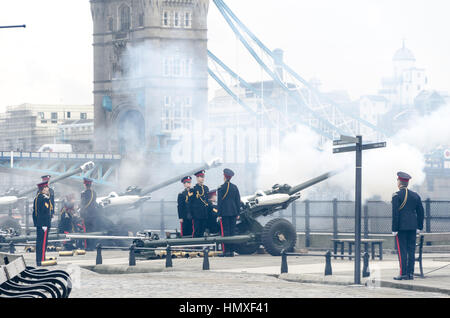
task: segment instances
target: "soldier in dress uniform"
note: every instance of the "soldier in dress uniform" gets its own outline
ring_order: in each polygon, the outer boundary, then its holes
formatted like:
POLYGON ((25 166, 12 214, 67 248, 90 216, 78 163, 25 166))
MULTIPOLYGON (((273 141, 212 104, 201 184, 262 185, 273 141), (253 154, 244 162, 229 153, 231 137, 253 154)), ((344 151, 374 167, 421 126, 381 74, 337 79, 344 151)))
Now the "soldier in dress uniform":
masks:
MULTIPOLYGON (((85 229, 86 232, 91 232, 96 231, 99 227, 99 218, 97 209, 96 196, 96 192, 92 188, 92 180, 88 178, 84 178, 83 181, 84 181, 85 189, 81 194, 80 213, 81 216, 84 221, 85 229)), ((87 249, 89 250, 94 249, 96 243, 92 240, 90 238, 87 242, 87 249)))
POLYGON ((423 229, 424 211, 420 196, 414 191, 408 190, 408 186, 411 176, 403 172, 398 172, 397 175, 398 176, 397 183, 399 190, 392 195, 392 231, 395 238, 398 254, 400 266, 400 275, 393 278, 396 280, 413 280, 415 257, 416 235, 423 229))
MULTIPOLYGON (((222 236, 231 236, 235 235, 236 231, 236 222, 239 218, 240 208, 241 203, 240 194, 237 186, 231 183, 231 179, 234 175, 233 171, 229 169, 224 169, 224 183, 218 190, 218 213, 221 220, 221 225, 223 229, 222 236)), ((223 250, 225 256, 234 256, 234 250, 233 244, 224 244, 223 250)))
POLYGON ((49 231, 51 220, 51 212, 50 208, 51 204, 48 183, 47 181, 38 184, 38 192, 34 200, 33 207, 33 222, 36 229, 36 265, 41 267, 42 261, 45 261, 45 255, 47 247, 48 229, 49 231))
POLYGON ((193 237, 203 237, 207 226, 208 215, 209 207, 208 198, 209 188, 204 184, 205 176, 205 170, 201 170, 196 173, 195 174, 197 180, 197 184, 193 187, 193 195, 191 203, 191 211, 193 218, 193 237))
POLYGON ((191 186, 192 178, 189 176, 184 176, 181 181, 184 186, 184 190, 178 194, 177 204, 178 212, 178 216, 180 221, 181 235, 183 237, 192 237, 193 231, 193 223, 191 209, 191 203, 193 196, 193 191, 191 190, 191 186))

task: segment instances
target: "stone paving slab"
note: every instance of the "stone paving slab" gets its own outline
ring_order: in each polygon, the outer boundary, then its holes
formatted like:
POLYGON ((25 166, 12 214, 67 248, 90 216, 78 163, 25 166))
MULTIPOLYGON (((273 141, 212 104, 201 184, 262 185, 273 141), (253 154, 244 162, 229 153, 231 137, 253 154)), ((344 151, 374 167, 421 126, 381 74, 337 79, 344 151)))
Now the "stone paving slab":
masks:
MULTIPOLYGON (((276 280, 280 282, 300 284, 304 289, 307 284, 313 284, 315 289, 321 290, 320 286, 334 289, 353 285, 353 274, 354 262, 347 260, 332 260, 333 276, 324 276, 325 261, 323 257, 288 257, 288 274, 280 275, 281 257, 274 257, 266 254, 260 255, 238 256, 231 258, 209 257, 210 271, 202 271, 203 258, 176 258, 172 260, 173 268, 165 268, 165 260, 143 260, 137 259, 137 266, 128 267, 128 251, 102 251, 103 265, 95 266, 96 251, 81 255, 69 257, 59 257, 57 253, 48 253, 49 257, 53 256, 58 258, 58 264, 55 268, 81 267, 84 284, 95 290, 99 289, 88 280, 93 279, 99 284, 107 284, 113 278, 124 283, 130 289, 128 295, 134 295, 132 285, 128 286, 127 280, 132 284, 141 285, 137 277, 141 277, 145 280, 156 279, 164 286, 164 279, 174 280, 178 277, 183 284, 194 284, 195 279, 201 280, 205 277, 211 277, 205 280, 213 279, 212 277, 223 277, 234 288, 239 289, 241 283, 249 284, 254 279, 260 283, 260 288, 264 288, 263 277, 270 277, 271 285, 276 280), (239 278, 245 279, 239 283, 239 278)), ((420 293, 421 297, 434 297, 438 295, 442 296, 450 294, 450 266, 429 274, 426 278, 417 278, 412 281, 393 281, 393 277, 398 275, 398 261, 396 255, 387 254, 383 261, 376 260, 369 263, 371 277, 367 279, 362 279, 362 283, 377 289, 388 289, 395 288, 400 291, 391 297, 410 297, 408 293, 413 292, 420 293)), ((447 264, 448 259, 438 259, 439 254, 427 255, 424 261, 424 272, 432 271, 447 264)), ((24 253, 27 264, 34 266, 35 253, 24 253)), ((114 297, 114 292, 109 296, 106 291, 98 293, 100 297, 114 297)), ((148 297, 148 293, 135 291, 139 297, 148 297)), ((346 292, 342 289, 342 293, 338 292, 337 297, 345 297, 346 292)), ((203 292, 199 291, 192 294, 202 298, 203 292)), ((298 297, 310 297, 306 294, 297 292, 298 297)), ((363 292, 360 297, 370 297, 369 293, 363 292)), ((170 297, 176 297, 177 293, 174 289, 170 297)), ((358 297, 356 293, 350 293, 348 297, 358 297)), ((381 294, 373 293, 374 297, 385 297, 381 294)), ((245 297, 243 292, 238 292, 239 297, 245 297)), ((279 297, 290 297, 281 292, 279 297)), ((315 297, 328 297, 317 293, 315 297)), ((263 291, 254 295, 266 295, 263 291)), ((251 293, 246 297, 252 297, 251 293)))

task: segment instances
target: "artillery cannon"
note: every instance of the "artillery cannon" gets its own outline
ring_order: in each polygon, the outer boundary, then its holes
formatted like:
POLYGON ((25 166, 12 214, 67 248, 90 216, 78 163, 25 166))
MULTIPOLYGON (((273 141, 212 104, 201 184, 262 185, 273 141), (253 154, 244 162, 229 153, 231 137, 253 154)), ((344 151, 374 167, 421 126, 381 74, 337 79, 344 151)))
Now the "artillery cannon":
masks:
POLYGON ((291 203, 300 198, 300 191, 310 187, 327 179, 336 174, 336 170, 321 175, 296 186, 282 185, 275 184, 271 189, 264 192, 260 191, 253 195, 241 198, 241 206, 240 217, 237 223, 237 234, 240 235, 254 234, 255 239, 242 244, 235 244, 235 250, 240 254, 253 254, 259 247, 262 244, 268 253, 272 255, 280 255, 282 250, 291 250, 295 246, 296 240, 296 230, 292 224, 287 220, 283 218, 276 218, 271 220, 263 226, 256 220, 258 217, 271 215, 277 211, 286 209, 291 203))
MULTIPOLYGON (((27 195, 32 193, 36 193, 37 189, 35 186, 21 192, 17 191, 11 191, 4 196, 0 196, 0 207, 3 206, 11 207, 12 206, 21 200, 25 199, 27 195)), ((94 168, 95 164, 91 161, 89 161, 77 168, 69 171, 51 180, 51 184, 59 182, 72 176, 81 173, 85 173, 90 170, 94 168)), ((13 227, 19 234, 21 228, 17 221, 10 217, 4 217, 0 219, 0 229, 7 229, 13 227)))

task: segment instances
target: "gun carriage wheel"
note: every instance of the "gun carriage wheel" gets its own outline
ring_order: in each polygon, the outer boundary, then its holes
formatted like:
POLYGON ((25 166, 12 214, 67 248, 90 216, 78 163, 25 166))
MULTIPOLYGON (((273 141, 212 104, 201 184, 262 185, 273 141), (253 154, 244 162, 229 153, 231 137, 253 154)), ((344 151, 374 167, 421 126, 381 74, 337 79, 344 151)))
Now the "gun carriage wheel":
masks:
POLYGON ((261 239, 264 247, 267 252, 274 256, 280 256, 282 250, 290 251, 294 248, 296 241, 296 231, 294 227, 290 222, 285 219, 281 218, 277 218, 270 221, 264 226, 261 239))

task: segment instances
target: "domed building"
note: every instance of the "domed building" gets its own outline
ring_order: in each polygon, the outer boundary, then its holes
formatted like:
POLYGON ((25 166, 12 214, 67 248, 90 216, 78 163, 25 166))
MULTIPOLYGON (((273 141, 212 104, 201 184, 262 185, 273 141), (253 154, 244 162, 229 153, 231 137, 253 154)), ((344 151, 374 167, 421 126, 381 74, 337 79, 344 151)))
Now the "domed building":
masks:
POLYGON ((427 83, 427 79, 424 69, 415 67, 416 60, 412 51, 405 46, 404 40, 402 47, 396 51, 393 57, 393 77, 382 78, 382 88, 379 92, 379 94, 387 98, 392 106, 410 106, 414 104, 414 100, 419 94, 419 93, 425 89, 427 83))

